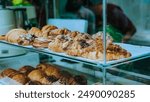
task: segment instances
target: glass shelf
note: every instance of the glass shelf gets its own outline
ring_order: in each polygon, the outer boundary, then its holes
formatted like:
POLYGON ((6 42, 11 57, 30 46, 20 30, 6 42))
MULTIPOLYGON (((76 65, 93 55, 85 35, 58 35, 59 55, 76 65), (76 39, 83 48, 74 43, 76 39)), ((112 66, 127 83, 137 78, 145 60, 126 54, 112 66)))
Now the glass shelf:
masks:
POLYGON ((70 56, 64 53, 60 53, 54 52, 46 48, 41 49, 35 48, 31 46, 23 46, 15 44, 12 44, 5 41, 0 41, 0 43, 6 44, 9 45, 16 47, 22 48, 26 50, 35 52, 43 54, 50 56, 58 56, 68 60, 78 62, 87 64, 98 67, 99 68, 109 68, 117 66, 131 62, 132 62, 143 59, 148 58, 150 57, 150 47, 143 46, 129 45, 131 44, 116 43, 119 45, 124 48, 128 51, 131 52, 132 56, 128 58, 118 59, 120 60, 107 61, 105 65, 103 62, 104 61, 93 60, 80 57, 70 56))

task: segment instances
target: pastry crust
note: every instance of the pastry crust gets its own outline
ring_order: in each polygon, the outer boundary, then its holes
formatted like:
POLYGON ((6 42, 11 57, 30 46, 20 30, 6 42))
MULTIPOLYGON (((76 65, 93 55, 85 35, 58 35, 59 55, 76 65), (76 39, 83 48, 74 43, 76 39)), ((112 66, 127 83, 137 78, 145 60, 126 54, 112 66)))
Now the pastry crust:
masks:
POLYGON ((0 40, 5 40, 5 35, 0 35, 0 40))
POLYGON ((28 78, 29 76, 30 80, 35 81, 37 81, 44 85, 48 85, 51 84, 46 77, 44 73, 40 70, 37 69, 32 71, 28 74, 28 78))
POLYGON ((51 41, 52 40, 42 37, 38 38, 35 38, 35 39, 32 45, 34 46, 32 47, 41 48, 48 48, 48 45, 51 41))
POLYGON ((23 29, 14 29, 10 30, 7 34, 6 33, 5 40, 11 43, 17 43, 17 39, 18 40, 20 35, 23 34, 27 34, 27 32, 23 29))
POLYGON ((11 68, 9 68, 5 69, 1 74, 1 77, 10 77, 11 78, 15 75, 19 73, 19 72, 11 68))
POLYGON ((42 37, 42 32, 39 28, 33 27, 28 31, 28 34, 31 34, 36 36, 37 37, 42 37))
POLYGON ((19 71, 21 73, 27 75, 36 68, 32 67, 33 66, 24 66, 20 68, 19 71))
POLYGON ((12 79, 22 84, 23 85, 27 83, 28 81, 26 76, 22 74, 17 74, 13 76, 12 79))
POLYGON ((49 43, 48 47, 49 49, 54 51, 57 52, 65 52, 67 50, 67 46, 68 48, 71 43, 72 45, 72 40, 69 36, 65 35, 58 35, 55 39, 54 41, 53 39, 53 41, 49 43))

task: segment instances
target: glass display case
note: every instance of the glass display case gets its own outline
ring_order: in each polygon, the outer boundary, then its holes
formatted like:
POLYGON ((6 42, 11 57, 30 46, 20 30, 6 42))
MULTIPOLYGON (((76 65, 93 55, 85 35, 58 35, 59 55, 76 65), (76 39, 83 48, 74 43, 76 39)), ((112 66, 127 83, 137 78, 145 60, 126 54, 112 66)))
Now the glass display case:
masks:
MULTIPOLYGON (((148 11, 150 3, 148 0, 135 0, 131 2, 130 0, 122 1, 124 0, 83 0, 81 8, 85 7, 83 10, 87 11, 94 15, 94 26, 90 21, 90 20, 83 17, 79 17, 72 13, 66 13, 65 5, 67 5, 67 1, 57 0, 46 0, 47 5, 50 2, 53 8, 49 11, 48 8, 49 5, 46 6, 47 24, 52 24, 58 27, 58 29, 68 28, 70 30, 69 33, 74 32, 73 28, 76 24, 70 20, 75 20, 81 22, 80 20, 84 20, 88 23, 84 23, 87 30, 84 30, 77 33, 77 36, 79 33, 79 38, 71 38, 69 34, 71 40, 69 43, 71 47, 76 46, 73 42, 80 42, 78 46, 83 44, 85 47, 77 47, 70 51, 75 51, 81 55, 71 54, 66 51, 55 51, 49 47, 47 48, 40 48, 33 46, 33 42, 25 46, 12 40, 8 40, 9 36, 5 36, 4 40, 0 40, 1 48, 4 46, 10 46, 7 48, 12 48, 12 50, 17 50, 20 48, 18 52, 22 52, 21 54, 12 56, 3 56, 9 54, 9 50, 1 49, 0 58, 0 67, 3 71, 6 68, 16 68, 16 71, 23 66, 28 65, 35 67, 40 63, 46 63, 54 65, 70 73, 74 76, 79 75, 85 76, 89 85, 93 84, 124 85, 137 85, 150 84, 150 63, 149 65, 150 57, 150 41, 148 36, 150 36, 149 32, 150 30, 149 23, 149 18, 148 11), (94 31, 95 32, 91 33, 91 27, 94 27, 94 31), (57 21, 52 23, 50 20, 59 20, 57 23, 57 21), (60 20, 66 20, 62 24, 60 20), (88 50, 83 48, 89 46, 88 50), (52 10, 54 14, 49 14, 52 10), (85 38, 81 36, 85 34, 85 38), (71 17, 75 15, 75 17, 71 17), (52 18, 48 18, 51 16, 52 18)), ((55 46, 55 42, 58 35, 62 36, 63 35, 63 39, 67 39, 68 35, 62 34, 58 34, 53 42, 52 40, 47 47, 52 42, 52 46, 57 48, 61 46, 66 42, 59 43, 60 45, 55 46)), ((77 80, 84 82, 84 78, 80 76, 77 80)), ((76 23, 79 29, 84 26, 82 24, 76 23)), ((83 16, 86 12, 80 12, 83 16)), ((49 33, 49 37, 53 33, 49 33)), ((60 33, 65 33, 64 32, 58 32, 60 33)))

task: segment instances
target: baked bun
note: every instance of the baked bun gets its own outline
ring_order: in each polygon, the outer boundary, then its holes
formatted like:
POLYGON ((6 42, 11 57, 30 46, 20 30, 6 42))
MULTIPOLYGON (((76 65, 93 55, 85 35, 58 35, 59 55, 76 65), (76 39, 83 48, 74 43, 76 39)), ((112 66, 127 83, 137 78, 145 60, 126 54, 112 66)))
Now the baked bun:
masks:
POLYGON ((68 49, 69 45, 70 47, 72 43, 72 39, 67 35, 58 35, 55 39, 54 41, 53 39, 53 41, 49 43, 48 47, 49 49, 54 51, 57 52, 64 52, 68 49))
POLYGON ((6 69, 1 73, 1 77, 10 77, 11 78, 15 75, 19 73, 19 72, 16 71, 16 70, 9 68, 7 69, 6 69))
POLYGON ((7 34, 6 33, 5 40, 11 43, 17 43, 17 41, 19 38, 21 34, 27 34, 26 30, 22 29, 14 29, 10 30, 7 34))
POLYGON ((36 68, 32 67, 33 66, 24 66, 20 68, 19 71, 21 73, 27 75, 36 68))
POLYGON ((38 37, 40 38, 35 38, 35 39, 32 45, 34 46, 32 47, 41 48, 48 48, 48 45, 51 40, 48 39, 43 37, 38 37))
POLYGON ((35 81, 37 81, 41 83, 42 84, 47 85, 51 83, 47 80, 47 79, 44 73, 40 70, 37 69, 32 71, 28 74, 28 78, 29 76, 30 80, 35 81))
POLYGON ((23 46, 30 45, 31 45, 36 37, 34 35, 28 34, 23 34, 21 35, 20 35, 18 40, 17 41, 18 44, 21 45, 25 45, 23 46))
POLYGON ((38 65, 37 66, 36 68, 40 70, 45 71, 45 70, 49 65, 50 64, 42 63, 38 65))
POLYGON ((43 27, 42 26, 42 31, 41 29, 43 37, 48 37, 50 32, 53 30, 58 29, 56 26, 51 25, 47 25, 43 27))
POLYGON ((22 84, 23 85, 27 83, 28 81, 27 77, 25 75, 21 74, 17 74, 13 76, 12 79, 22 84))
POLYGON ((30 81, 25 84, 27 85, 42 85, 40 82, 36 81, 30 81))
POLYGON ((44 73, 49 77, 55 77, 57 79, 61 78, 60 77, 60 69, 54 66, 50 65, 44 70, 44 73))
POLYGON ((42 32, 39 28, 33 27, 28 31, 28 34, 31 34, 36 36, 37 37, 42 37, 42 32))
POLYGON ((53 25, 47 25, 43 26, 41 31, 43 32, 46 31, 50 31, 55 29, 59 29, 55 26, 53 25))
POLYGON ((5 40, 5 35, 0 35, 0 40, 5 40))
POLYGON ((61 76, 59 80, 60 80, 60 81, 63 85, 67 85, 71 84, 70 81, 72 80, 69 80, 73 77, 69 72, 65 71, 61 71, 61 76))

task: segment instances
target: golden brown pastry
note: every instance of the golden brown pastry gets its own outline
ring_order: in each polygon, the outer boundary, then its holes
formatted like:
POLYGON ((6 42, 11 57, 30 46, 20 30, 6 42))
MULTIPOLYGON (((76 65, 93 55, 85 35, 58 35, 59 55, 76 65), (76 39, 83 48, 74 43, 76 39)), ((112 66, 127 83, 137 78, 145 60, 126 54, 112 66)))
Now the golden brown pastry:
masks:
POLYGON ((11 43, 17 43, 18 38, 19 40, 20 35, 25 34, 27 34, 26 30, 22 29, 14 29, 10 30, 7 34, 6 33, 5 40, 11 43))
POLYGON ((22 84, 23 85, 27 83, 28 81, 27 77, 25 75, 21 74, 17 74, 13 76, 12 79, 22 84))
POLYGON ((61 78, 60 77, 60 69, 52 65, 49 65, 44 71, 44 72, 48 77, 52 77, 51 76, 56 78, 57 79, 61 78))
POLYGON ((32 71, 28 74, 29 79, 33 81, 37 81, 41 83, 42 84, 47 85, 51 84, 48 80, 44 73, 40 70, 37 69, 32 71))
POLYGON ((51 40, 43 37, 38 37, 40 38, 35 38, 35 39, 32 45, 34 46, 32 47, 41 48, 48 48, 48 44, 49 44, 51 40))
POLYGON ((0 35, 0 40, 5 40, 5 35, 0 35))
POLYGON ((10 77, 11 78, 15 75, 19 73, 19 72, 11 68, 9 68, 5 69, 2 73, 1 71, 1 77, 10 77))
POLYGON ((49 36, 52 35, 58 35, 65 34, 65 35, 71 32, 69 31, 71 30, 65 29, 56 29, 52 30, 50 33, 49 31, 49 36))
POLYGON ((43 38, 44 37, 48 38, 46 37, 48 37, 50 32, 53 30, 58 29, 56 26, 51 25, 47 25, 43 27, 41 31, 42 31, 43 38))
POLYGON ((44 32, 45 31, 49 31, 50 33, 51 30, 58 29, 56 26, 52 25, 46 25, 44 26, 43 26, 41 31, 44 32))
POLYGON ((32 44, 34 41, 36 37, 34 35, 28 34, 26 34, 22 35, 24 34, 20 35, 18 40, 17 41, 18 44, 21 45, 25 46, 28 45, 32 45, 32 44))
POLYGON ((36 36, 37 37, 42 37, 42 32, 39 28, 33 27, 28 31, 28 34, 31 34, 36 36))
POLYGON ((25 84, 27 85, 42 85, 40 82, 36 81, 30 81, 25 84))
POLYGON ((36 68, 40 70, 45 71, 45 70, 49 65, 50 64, 42 63, 38 65, 37 66, 36 68))
POLYGON ((32 67, 33 66, 24 66, 20 68, 19 71, 21 73, 27 75, 36 68, 32 67))
POLYGON ((48 48, 53 51, 58 52, 65 52, 67 49, 72 43, 72 38, 71 38, 67 35, 58 35, 53 41, 49 43, 48 48))
POLYGON ((90 52, 94 49, 95 45, 94 47, 95 43, 94 45, 94 40, 89 36, 91 35, 85 34, 83 35, 78 35, 74 38, 73 42, 69 48, 68 48, 66 52, 68 55, 77 56, 84 57, 85 55, 83 54, 90 52))
POLYGON ((61 84, 66 85, 68 85, 72 83, 70 82, 73 76, 68 72, 66 71, 61 71, 61 76, 59 80, 60 80, 61 84))

